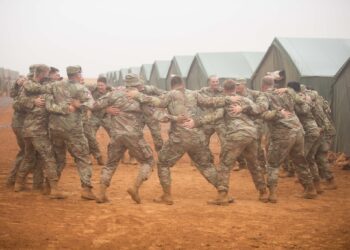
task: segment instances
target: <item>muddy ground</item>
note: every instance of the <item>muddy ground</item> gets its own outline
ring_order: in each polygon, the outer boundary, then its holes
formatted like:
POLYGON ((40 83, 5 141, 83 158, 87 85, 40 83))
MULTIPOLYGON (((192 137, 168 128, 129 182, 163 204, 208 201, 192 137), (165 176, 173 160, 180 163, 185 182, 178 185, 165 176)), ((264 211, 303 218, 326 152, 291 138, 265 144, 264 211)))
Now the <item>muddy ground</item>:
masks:
MULTIPOLYGON (((187 156, 183 157, 172 170, 173 182, 174 205, 170 206, 152 203, 152 199, 160 195, 161 191, 156 171, 142 188, 141 194, 143 199, 142 204, 137 205, 127 196, 126 189, 132 184, 137 172, 137 166, 120 164, 108 191, 111 202, 106 204, 80 200, 80 186, 78 174, 70 157, 62 178, 62 187, 70 196, 65 200, 50 200, 39 193, 32 192, 29 178, 28 190, 20 193, 15 193, 5 188, 5 180, 18 148, 10 126, 12 111, 8 100, 1 100, 0 119, 0 249, 180 249, 350 249, 350 172, 337 168, 333 169, 339 188, 333 191, 327 191, 315 200, 305 200, 301 198, 302 189, 293 178, 281 179, 278 192, 280 201, 276 204, 264 204, 257 201, 257 195, 247 170, 232 172, 230 192, 236 200, 234 204, 222 207, 207 205, 206 201, 216 196, 215 191, 191 165, 187 156)), ((104 154, 109 139, 102 129, 97 135, 104 154)), ((101 168, 94 161, 93 183, 97 188, 101 168)), ((217 159, 220 149, 215 138, 211 146, 217 159)), ((151 141, 147 130, 147 140, 151 141)))

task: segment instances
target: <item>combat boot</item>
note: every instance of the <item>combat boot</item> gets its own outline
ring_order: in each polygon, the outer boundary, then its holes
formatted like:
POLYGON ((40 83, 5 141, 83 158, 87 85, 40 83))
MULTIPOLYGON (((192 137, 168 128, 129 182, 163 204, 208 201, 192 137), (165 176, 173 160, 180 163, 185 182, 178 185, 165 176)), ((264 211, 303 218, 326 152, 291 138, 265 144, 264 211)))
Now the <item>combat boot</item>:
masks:
POLYGON ((270 187, 269 186, 269 190, 268 201, 272 203, 277 203, 276 187, 274 186, 270 187))
POLYGON ((51 199, 64 199, 68 197, 60 190, 59 190, 58 186, 58 182, 56 181, 50 181, 50 189, 51 191, 49 197, 51 199))
POLYGON ((321 181, 314 181, 314 186, 316 190, 317 194, 322 194, 324 192, 321 187, 320 182, 321 181))
POLYGON ((228 195, 227 191, 218 191, 218 195, 216 199, 208 201, 207 203, 211 205, 229 205, 227 204, 231 203, 229 197, 228 199, 228 195))
POLYGON ((87 200, 96 200, 96 198, 92 191, 92 188, 90 187, 85 186, 85 188, 84 186, 81 194, 81 198, 87 200))
POLYGON ((42 194, 45 195, 50 195, 51 193, 51 188, 49 183, 48 180, 45 180, 44 185, 43 183, 43 187, 42 194))
POLYGON ((267 194, 266 188, 262 188, 264 189, 260 189, 259 192, 259 201, 260 201, 265 203, 269 201, 268 192, 267 194))
POLYGON ((333 190, 337 189, 337 186, 335 182, 334 178, 332 178, 327 180, 326 180, 324 189, 327 190, 333 190))
POLYGON ((163 193, 159 198, 155 198, 153 201, 156 203, 162 203, 168 205, 173 205, 173 199, 172 201, 171 191, 170 187, 166 187, 168 188, 163 188, 163 193))
POLYGON ((96 198, 96 202, 99 203, 104 203, 109 202, 109 200, 106 194, 107 188, 108 188, 107 185, 103 184, 100 184, 100 189, 97 197, 96 198))
POLYGON ((100 156, 96 158, 96 160, 98 164, 98 165, 102 166, 106 164, 104 162, 102 156, 100 156))
POLYGON ((308 199, 313 199, 317 197, 317 194, 314 186, 313 183, 312 184, 306 185, 305 191, 303 197, 303 198, 308 199))
POLYGON ((17 177, 16 180, 14 187, 14 192, 19 192, 24 190, 25 188, 25 179, 20 177, 17 177))

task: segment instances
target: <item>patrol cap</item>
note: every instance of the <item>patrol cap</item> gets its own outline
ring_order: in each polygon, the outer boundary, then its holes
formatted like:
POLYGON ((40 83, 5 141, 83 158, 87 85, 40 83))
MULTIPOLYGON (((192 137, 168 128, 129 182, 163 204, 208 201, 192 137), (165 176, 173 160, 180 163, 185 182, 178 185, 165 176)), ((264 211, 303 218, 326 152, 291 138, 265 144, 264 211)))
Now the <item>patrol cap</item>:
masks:
POLYGON ((73 66, 69 66, 66 68, 67 74, 67 75, 71 75, 79 73, 83 72, 82 71, 81 66, 77 65, 73 66))
POLYGON ((30 74, 33 74, 34 76, 35 68, 40 64, 33 64, 29 66, 29 70, 30 74))
POLYGON ((142 83, 140 80, 138 75, 133 73, 129 73, 125 76, 125 80, 124 81, 126 86, 129 87, 135 87, 143 84, 142 83))

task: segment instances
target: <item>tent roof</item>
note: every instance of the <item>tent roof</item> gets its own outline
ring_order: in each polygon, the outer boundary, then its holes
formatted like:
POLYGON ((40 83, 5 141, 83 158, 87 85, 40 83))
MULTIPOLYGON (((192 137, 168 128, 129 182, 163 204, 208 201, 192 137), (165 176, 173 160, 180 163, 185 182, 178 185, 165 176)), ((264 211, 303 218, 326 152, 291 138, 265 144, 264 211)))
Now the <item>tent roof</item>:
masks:
POLYGON ((350 39, 337 39, 315 38, 275 38, 272 44, 276 43, 283 47, 287 54, 288 54, 302 76, 334 76, 350 56, 350 39))
POLYGON ((181 76, 183 77, 187 76, 190 69, 190 67, 194 58, 194 56, 174 56, 173 60, 176 60, 178 66, 180 70, 181 76))
POLYGON ((150 78, 152 67, 154 65, 150 64, 142 64, 141 68, 143 68, 146 75, 146 79, 147 77, 146 81, 147 80, 151 79, 150 78))
POLYGON ((123 78, 123 81, 126 75, 127 73, 128 75, 128 69, 127 68, 123 68, 119 70, 119 74, 121 74, 123 78))
POLYGON ((159 78, 163 78, 165 79, 171 63, 171 61, 161 60, 156 60, 154 63, 155 66, 157 66, 159 74, 159 78))
POLYGON ((139 74, 140 73, 140 69, 142 68, 138 67, 130 67, 129 70, 130 73, 139 74))
POLYGON ((250 78, 262 59, 264 54, 263 52, 218 52, 216 53, 198 53, 196 56, 199 60, 202 65, 208 76, 211 75, 216 75, 223 78, 235 77, 239 77, 250 78))

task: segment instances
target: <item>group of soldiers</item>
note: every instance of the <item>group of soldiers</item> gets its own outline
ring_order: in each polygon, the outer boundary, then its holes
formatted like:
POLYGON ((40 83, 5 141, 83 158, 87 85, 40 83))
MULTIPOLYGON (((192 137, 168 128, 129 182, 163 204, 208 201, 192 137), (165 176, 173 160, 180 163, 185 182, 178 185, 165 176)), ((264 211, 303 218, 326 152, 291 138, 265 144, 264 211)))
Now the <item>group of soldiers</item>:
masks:
POLYGON ((110 88, 104 76, 99 76, 96 86, 90 87, 84 85, 81 66, 67 66, 68 81, 63 79, 56 68, 41 64, 31 65, 27 77, 20 77, 11 88, 14 112, 12 126, 20 149, 7 181, 7 186, 17 192, 24 190, 26 177, 29 173, 33 172, 33 187, 53 199, 64 199, 67 195, 60 189, 59 181, 66 162, 66 151, 71 154, 77 167, 82 187, 81 198, 102 203, 107 202, 107 190, 118 165, 127 150, 136 159, 140 166, 134 184, 127 192, 136 203, 141 203, 139 192, 141 185, 150 177, 155 161, 151 147, 144 138, 144 127, 147 125, 151 132, 155 149, 158 155, 157 170, 163 193, 159 198, 153 200, 158 203, 173 204, 171 188, 171 169, 186 152, 200 173, 217 191, 217 197, 207 203, 217 205, 226 205, 233 202, 229 189, 230 174, 236 161, 245 162, 258 192, 258 199, 263 202, 277 203, 277 188, 280 166, 286 163, 297 172, 298 181, 303 187, 303 198, 312 199, 323 192, 320 179, 325 179, 324 189, 337 189, 329 164, 327 154, 335 134, 334 127, 330 118, 328 103, 315 91, 309 89, 297 82, 284 83, 285 75, 283 71, 269 73, 261 79, 261 92, 247 88, 247 79, 233 79, 225 80, 221 87, 217 76, 209 76, 208 86, 196 91, 186 89, 184 80, 176 75, 171 78, 171 91, 161 90, 151 85, 145 85, 137 74, 126 74, 124 87, 110 88), (96 138, 96 132, 100 127, 104 127, 110 138, 107 151, 108 158, 105 165, 96 138), (95 157, 98 164, 102 165, 99 190, 95 195, 92 191, 91 179, 92 175, 92 163, 90 154, 95 157), (219 166, 215 166, 213 155, 209 147, 211 137, 215 132, 218 136, 221 149, 219 166), (163 143, 160 122, 170 122, 167 141, 163 143))

